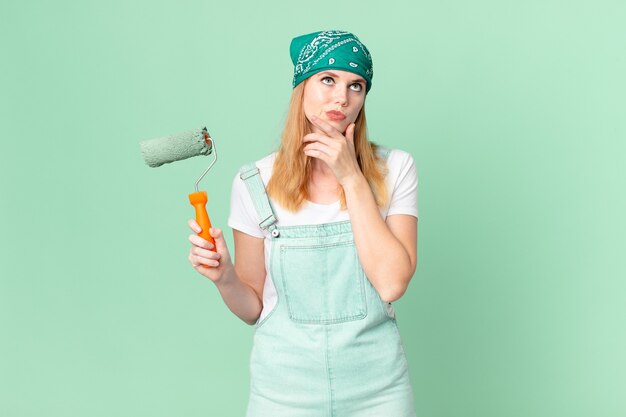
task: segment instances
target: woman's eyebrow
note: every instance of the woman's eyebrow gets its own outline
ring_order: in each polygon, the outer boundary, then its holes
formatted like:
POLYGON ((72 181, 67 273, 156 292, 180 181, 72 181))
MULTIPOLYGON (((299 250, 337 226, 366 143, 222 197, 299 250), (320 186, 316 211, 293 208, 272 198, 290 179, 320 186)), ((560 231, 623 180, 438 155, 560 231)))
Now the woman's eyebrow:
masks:
MULTIPOLYGON (((338 78, 339 76, 335 73, 329 71, 325 71, 319 74, 322 75, 329 75, 338 78)), ((365 81, 363 78, 359 78, 351 81, 352 82, 358 82, 365 83, 365 81)))

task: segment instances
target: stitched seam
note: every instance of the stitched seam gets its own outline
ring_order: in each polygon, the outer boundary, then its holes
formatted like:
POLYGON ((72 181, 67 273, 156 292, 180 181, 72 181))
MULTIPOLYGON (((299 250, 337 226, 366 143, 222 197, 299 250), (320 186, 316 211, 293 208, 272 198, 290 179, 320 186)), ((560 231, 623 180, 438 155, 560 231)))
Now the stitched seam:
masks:
POLYGON ((305 246, 295 246, 283 245, 281 249, 285 249, 296 251, 309 251, 319 249, 336 247, 345 246, 352 246, 354 243, 353 239, 352 241, 339 242, 326 244, 321 244, 305 246))
POLYGON ((330 355, 329 330, 330 332, 329 326, 325 328, 326 358, 326 363, 328 379, 329 395, 329 412, 330 417, 334 417, 335 413, 334 399, 333 384, 332 380, 333 380, 332 370, 330 364, 330 355))
MULTIPOLYGON (((260 328, 263 324, 267 322, 272 315, 276 312, 279 307, 281 301, 280 292, 276 287, 276 283, 274 281, 274 285, 276 293, 276 302, 274 307, 271 312, 269 312, 267 316, 261 321, 256 324, 255 329, 260 328)), ((272 267, 274 264, 274 259, 276 255, 276 249, 273 245, 270 249, 270 270, 271 276, 275 276, 274 273, 275 272, 272 267)), ((261 300, 263 307, 264 308, 263 300, 261 300)), ((284 289, 284 283, 283 286, 284 289)), ((267 280, 267 275, 266 278, 267 280)))

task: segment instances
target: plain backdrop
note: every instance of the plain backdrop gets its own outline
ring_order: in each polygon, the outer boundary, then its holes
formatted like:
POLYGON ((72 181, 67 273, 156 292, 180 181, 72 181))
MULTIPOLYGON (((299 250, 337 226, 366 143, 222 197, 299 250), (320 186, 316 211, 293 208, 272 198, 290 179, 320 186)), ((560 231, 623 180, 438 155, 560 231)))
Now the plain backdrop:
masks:
POLYGON ((209 160, 199 157, 152 169, 143 164, 138 142, 206 125, 219 146, 219 160, 201 185, 209 194, 209 211, 215 226, 224 228, 232 249, 232 235, 227 226, 231 182, 240 166, 263 157, 277 147, 290 94, 292 70, 288 49, 292 37, 326 28, 353 31, 368 46, 374 61, 373 87, 366 101, 370 137, 376 142, 412 153, 419 174, 419 265, 406 295, 395 304, 420 417, 617 417, 626 415, 625 198, 626 80, 626 5, 622 0, 462 1, 198 1, 2 1, 0 16, 0 415, 9 417, 244 416, 248 393, 248 363, 253 330, 228 311, 213 285, 190 268, 187 220, 194 215, 187 197, 209 160))

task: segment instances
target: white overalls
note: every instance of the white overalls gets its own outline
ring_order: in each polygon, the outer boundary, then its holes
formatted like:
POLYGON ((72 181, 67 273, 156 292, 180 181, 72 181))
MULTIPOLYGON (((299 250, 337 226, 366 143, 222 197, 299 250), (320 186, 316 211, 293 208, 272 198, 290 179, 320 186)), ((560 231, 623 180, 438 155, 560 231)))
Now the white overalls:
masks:
POLYGON ((316 225, 279 227, 258 170, 253 164, 240 171, 261 221, 260 227, 269 231, 271 243, 270 259, 265 263, 274 280, 278 300, 273 310, 256 324, 250 363, 251 382, 247 417, 415 417, 414 403, 406 359, 392 306, 382 300, 365 275, 358 259, 350 222, 346 221, 316 225))

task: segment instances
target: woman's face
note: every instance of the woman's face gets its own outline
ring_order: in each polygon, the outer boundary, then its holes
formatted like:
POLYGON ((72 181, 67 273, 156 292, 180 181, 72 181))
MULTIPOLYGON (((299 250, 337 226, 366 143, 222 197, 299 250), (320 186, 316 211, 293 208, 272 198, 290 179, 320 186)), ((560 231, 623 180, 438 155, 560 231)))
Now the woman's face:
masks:
MULTIPOLYGON (((304 112, 310 122, 310 116, 315 115, 329 123, 344 134, 349 124, 354 122, 363 106, 366 94, 366 81, 360 76, 354 73, 340 70, 327 70, 315 74, 305 80, 303 104, 304 112)), ((313 132, 319 132, 319 128, 312 123, 313 132)))

